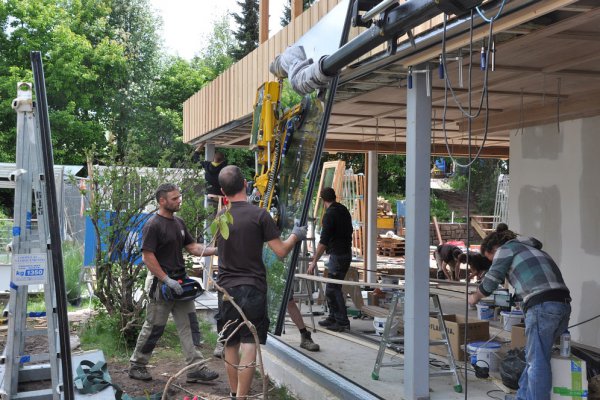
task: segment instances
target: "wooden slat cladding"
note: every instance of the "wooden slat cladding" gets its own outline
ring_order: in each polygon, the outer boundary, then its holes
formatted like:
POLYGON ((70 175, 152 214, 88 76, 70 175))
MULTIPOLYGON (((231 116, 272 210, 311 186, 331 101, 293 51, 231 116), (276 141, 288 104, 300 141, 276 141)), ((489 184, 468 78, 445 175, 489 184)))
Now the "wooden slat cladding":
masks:
MULTIPOLYGON (((303 13, 252 52, 232 66, 217 78, 191 97, 185 101, 183 109, 183 136, 185 142, 192 142, 204 135, 228 123, 239 119, 251 114, 256 91, 261 82, 276 78, 269 73, 269 65, 276 55, 282 53, 286 48, 294 43, 342 0, 319 0, 309 9, 303 13)), ((441 23, 441 15, 414 30, 415 35, 441 23)), ((384 44, 362 57, 362 59, 386 49, 384 44)), ((352 28, 350 38, 354 37, 365 29, 352 28)))

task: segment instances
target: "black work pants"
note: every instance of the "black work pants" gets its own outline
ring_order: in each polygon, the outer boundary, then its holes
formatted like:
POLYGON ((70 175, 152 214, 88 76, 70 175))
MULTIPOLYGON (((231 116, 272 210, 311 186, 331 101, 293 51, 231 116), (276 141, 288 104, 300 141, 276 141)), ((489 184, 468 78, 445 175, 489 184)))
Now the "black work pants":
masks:
MULTIPOLYGON (((342 291, 342 285, 340 284, 327 283, 325 292, 330 312, 329 319, 334 320, 340 325, 349 325, 346 306, 345 297, 342 291)), ((328 268, 328 277, 334 279, 344 280, 347 272, 350 266, 351 258, 351 254, 341 255, 330 254, 327 266, 328 268)))

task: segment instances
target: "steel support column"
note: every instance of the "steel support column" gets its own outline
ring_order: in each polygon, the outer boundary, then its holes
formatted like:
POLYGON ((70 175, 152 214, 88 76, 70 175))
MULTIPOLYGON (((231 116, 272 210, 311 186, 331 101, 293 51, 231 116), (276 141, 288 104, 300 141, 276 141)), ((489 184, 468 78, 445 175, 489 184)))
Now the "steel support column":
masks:
MULTIPOLYGON (((405 274, 406 284, 404 321, 405 327, 405 352, 404 383, 405 391, 404 398, 412 400, 419 399, 429 399, 429 265, 430 175, 431 116, 431 98, 427 96, 426 77, 424 72, 413 73, 413 87, 407 91, 407 129, 406 184, 406 269, 405 274)), ((423 66, 414 69, 426 70, 423 66)))
POLYGON ((377 276, 376 272, 377 266, 377 205, 378 183, 378 155, 376 151, 369 151, 367 154, 367 215, 366 221, 367 225, 366 251, 367 269, 367 282, 377 282, 377 276))

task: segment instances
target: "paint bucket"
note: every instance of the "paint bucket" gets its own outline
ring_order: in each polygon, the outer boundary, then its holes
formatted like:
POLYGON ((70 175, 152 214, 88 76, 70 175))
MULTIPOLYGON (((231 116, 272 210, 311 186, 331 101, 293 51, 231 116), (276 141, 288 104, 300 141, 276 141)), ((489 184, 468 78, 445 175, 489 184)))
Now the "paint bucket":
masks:
POLYGON ((476 304, 477 310, 477 316, 479 320, 489 320, 493 319, 494 315, 494 310, 489 304, 480 302, 476 304))
MULTIPOLYGON (((377 335, 382 336, 385 326, 386 320, 387 322, 387 317, 374 317, 373 324, 375 331, 377 335)), ((400 323, 400 319, 396 316, 393 320, 392 325, 390 329, 390 335, 393 336, 397 335, 398 329, 400 323)))
POLYGON ((494 372, 498 371, 498 357, 497 352, 501 349, 501 344, 493 341, 491 342, 478 341, 478 342, 469 343, 466 347, 471 358, 471 364, 480 367, 488 367, 490 372, 494 372))
POLYGON ((522 311, 503 311, 500 313, 502 317, 504 331, 511 332, 512 326, 523 322, 524 315, 522 311))

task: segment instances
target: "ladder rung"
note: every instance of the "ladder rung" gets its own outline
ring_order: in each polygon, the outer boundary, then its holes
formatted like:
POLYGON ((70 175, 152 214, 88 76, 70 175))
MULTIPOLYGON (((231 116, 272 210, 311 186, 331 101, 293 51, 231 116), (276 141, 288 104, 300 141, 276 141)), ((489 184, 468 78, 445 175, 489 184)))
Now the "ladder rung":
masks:
POLYGON ((47 335, 48 331, 47 329, 30 329, 32 330, 27 330, 24 332, 24 336, 27 337, 39 336, 43 335, 47 335))
POLYGON ((393 363, 389 362, 391 363, 382 363, 381 362, 380 367, 393 367, 404 366, 404 363, 393 363))
POLYGON ((28 363, 32 362, 49 361, 50 359, 49 353, 38 353, 40 354, 26 355, 28 354, 17 356, 15 357, 15 361, 18 363, 28 363))
POLYGON ((430 340, 429 344, 431 345, 429 346, 446 345, 448 344, 447 340, 430 340))
POLYGON ((23 399, 32 400, 41 400, 51 398, 55 394, 52 388, 46 389, 24 392, 20 392, 12 395, 10 399, 17 400, 23 399))
POLYGON ((456 372, 452 369, 448 369, 450 370, 432 371, 429 372, 430 377, 433 376, 439 376, 452 375, 456 372))

